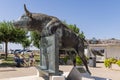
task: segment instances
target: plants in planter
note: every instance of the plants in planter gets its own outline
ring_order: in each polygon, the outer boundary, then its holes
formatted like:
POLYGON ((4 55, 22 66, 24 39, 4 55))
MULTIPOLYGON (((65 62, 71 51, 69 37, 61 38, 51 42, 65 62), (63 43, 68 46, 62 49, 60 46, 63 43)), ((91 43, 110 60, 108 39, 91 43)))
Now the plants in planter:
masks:
POLYGON ((112 58, 109 59, 112 64, 116 64, 117 60, 118 59, 112 58))
POLYGON ((69 60, 69 56, 65 56, 63 59, 66 65, 68 58, 69 60))
POLYGON ((76 56, 76 64, 78 65, 82 65, 82 61, 79 56, 76 56))
POLYGON ((111 67, 111 63, 109 59, 105 59, 104 63, 105 67, 110 68, 111 67))
POLYGON ((120 61, 119 59, 116 63, 120 68, 120 61))
POLYGON ((113 64, 116 64, 117 60, 113 58, 107 58, 109 59, 105 59, 104 63, 105 67, 110 68, 111 68, 112 63, 113 64))

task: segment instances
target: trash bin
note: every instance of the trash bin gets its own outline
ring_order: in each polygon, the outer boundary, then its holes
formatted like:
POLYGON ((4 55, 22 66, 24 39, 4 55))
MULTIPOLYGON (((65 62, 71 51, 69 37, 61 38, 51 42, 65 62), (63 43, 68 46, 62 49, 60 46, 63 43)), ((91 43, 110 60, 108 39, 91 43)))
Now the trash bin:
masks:
POLYGON ((94 57, 90 57, 89 60, 89 64, 87 64, 91 67, 96 67, 96 58, 94 57))

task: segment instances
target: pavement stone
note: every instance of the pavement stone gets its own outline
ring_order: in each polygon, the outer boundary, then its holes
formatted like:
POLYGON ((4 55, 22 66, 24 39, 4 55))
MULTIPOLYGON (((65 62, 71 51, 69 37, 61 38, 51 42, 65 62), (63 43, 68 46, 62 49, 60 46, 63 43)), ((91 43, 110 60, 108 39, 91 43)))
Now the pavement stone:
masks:
MULTIPOLYGON (((6 78, 16 77, 20 77, 27 76, 37 75, 37 69, 34 67, 24 67, 20 68, 12 67, 0 67, 0 80, 8 80, 6 78)), ((94 80, 119 80, 120 78, 120 71, 118 70, 116 70, 105 68, 104 63, 97 63, 96 67, 89 67, 92 74, 91 76, 94 78, 96 79, 94 80)), ((69 72, 72 68, 74 66, 66 66, 62 65, 61 67, 60 65, 60 70, 63 70, 65 72, 69 72)), ((40 78, 39 76, 37 80, 45 80, 41 77, 40 78)))
POLYGON ((0 67, 0 79, 9 78, 15 77, 19 77, 28 76, 37 75, 37 71, 35 67, 23 67, 19 68, 15 67, 0 67))
POLYGON ((92 74, 91 76, 95 78, 95 80, 119 80, 120 78, 120 71, 118 70, 114 70, 106 68, 105 69, 104 63, 98 63, 97 62, 96 67, 90 67, 90 70, 92 74))

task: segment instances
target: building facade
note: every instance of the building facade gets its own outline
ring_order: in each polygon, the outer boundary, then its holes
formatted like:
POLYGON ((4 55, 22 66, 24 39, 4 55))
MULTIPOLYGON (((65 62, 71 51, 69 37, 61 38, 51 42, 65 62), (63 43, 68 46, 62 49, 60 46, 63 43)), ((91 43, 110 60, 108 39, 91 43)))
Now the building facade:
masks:
POLYGON ((105 56, 100 57, 102 56, 97 56, 96 60, 99 61, 104 61, 104 59, 109 58, 113 58, 120 59, 120 40, 112 39, 110 39, 106 40, 100 40, 96 42, 100 42, 96 44, 97 43, 93 44, 89 43, 89 45, 85 51, 86 56, 89 57, 94 57, 94 56, 91 51, 91 49, 104 49, 104 53, 101 53, 105 56))

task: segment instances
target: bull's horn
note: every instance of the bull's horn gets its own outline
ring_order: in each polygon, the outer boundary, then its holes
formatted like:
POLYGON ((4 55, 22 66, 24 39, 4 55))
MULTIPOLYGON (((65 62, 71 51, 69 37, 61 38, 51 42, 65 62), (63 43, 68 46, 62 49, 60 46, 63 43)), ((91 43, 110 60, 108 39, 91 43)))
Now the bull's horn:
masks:
POLYGON ((32 14, 28 11, 25 4, 24 3, 24 8, 25 12, 28 17, 32 18, 32 14))

